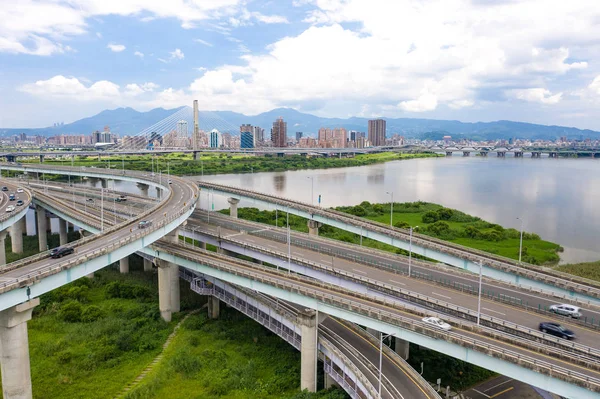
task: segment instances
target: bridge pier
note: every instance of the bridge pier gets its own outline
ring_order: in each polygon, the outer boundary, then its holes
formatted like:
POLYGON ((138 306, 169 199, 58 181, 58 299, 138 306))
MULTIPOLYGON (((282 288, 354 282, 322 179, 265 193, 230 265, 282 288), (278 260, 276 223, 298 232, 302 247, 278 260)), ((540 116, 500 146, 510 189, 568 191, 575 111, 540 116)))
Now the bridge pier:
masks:
POLYGON ((220 314, 220 303, 219 299, 211 295, 208 298, 208 317, 211 319, 218 319, 220 314))
POLYGON ((480 154, 480 156, 485 157, 489 156, 488 155, 488 152, 486 151, 481 151, 480 154))
POLYGON ((239 199, 232 197, 231 197, 227 200, 230 205, 230 217, 237 218, 238 218, 237 208, 238 204, 240 201, 239 199))
POLYGON ((324 372, 324 389, 328 389, 334 386, 339 387, 339 384, 326 372, 324 372))
POLYGON ((101 187, 105 189, 109 188, 108 187, 108 179, 100 179, 101 183, 101 187))
POLYGON ((129 273, 129 260, 128 256, 119 260, 119 267, 120 273, 125 274, 129 273))
POLYGON ((25 218, 24 217, 18 221, 11 226, 10 227, 11 245, 11 249, 12 253, 23 253, 23 229, 25 218))
POLYGON ((136 184, 142 195, 147 197, 149 193, 149 185, 142 183, 136 183, 136 184))
POLYGON ((6 230, 0 231, 0 265, 5 265, 6 263, 6 257, 5 240, 7 236, 8 232, 7 228, 6 230))
POLYGON ((446 151, 446 156, 452 156, 453 154, 453 152, 451 151, 446 151))
POLYGON ((465 157, 469 157, 470 155, 470 151, 463 151, 463 156, 465 157))
POLYGON ((2 381, 3 398, 8 399, 28 399, 32 398, 32 391, 28 340, 27 323, 31 318, 33 308, 39 304, 39 298, 36 298, 0 312, 0 357, 2 381))
POLYGON ((201 155, 203 154, 199 151, 194 151, 193 154, 193 158, 196 162, 197 161, 201 160, 201 155))
POLYGON ((159 300, 159 308, 162 319, 167 322, 171 321, 172 314, 171 303, 171 277, 172 263, 155 258, 156 263, 158 267, 158 278, 159 300))
MULTIPOLYGON (((179 267, 177 264, 171 263, 170 280, 170 292, 171 312, 175 313, 180 311, 180 288, 179 267)), ((164 237, 167 240, 175 243, 179 243, 179 229, 175 229, 168 234, 164 237)))
POLYGON ((45 213, 46 221, 46 233, 51 233, 51 215, 47 212, 45 213))
POLYGON ((301 374, 300 389, 315 393, 317 389, 316 373, 317 369, 317 324, 316 311, 312 309, 305 309, 298 312, 297 321, 301 328, 301 374))
POLYGON ((322 225, 323 224, 314 220, 308 220, 307 223, 309 231, 309 235, 313 235, 318 236, 319 234, 319 229, 322 225))
POLYGON ((523 152, 521 151, 515 151, 514 154, 515 157, 518 158, 522 158, 523 156, 523 152))
POLYGON ((37 226, 36 232, 38 236, 39 244, 39 251, 42 252, 48 250, 48 245, 46 231, 47 230, 46 226, 47 220, 44 208, 38 205, 37 204, 35 208, 36 212, 37 226))
POLYGON ((507 152, 502 151, 498 151, 500 152, 497 152, 497 157, 505 157, 506 153, 507 152))
POLYGON ((399 355, 405 360, 408 360, 409 356, 409 341, 404 340, 396 337, 394 337, 395 345, 395 352, 399 355))
POLYGON ((534 151, 531 153, 531 157, 534 158, 540 158, 541 156, 541 152, 538 152, 534 151))
POLYGON ((156 187, 156 195, 158 199, 161 199, 162 197, 162 189, 160 187, 156 187))
POLYGON ((59 242, 61 246, 66 244, 68 243, 67 226, 67 221, 63 219, 59 219, 59 242))

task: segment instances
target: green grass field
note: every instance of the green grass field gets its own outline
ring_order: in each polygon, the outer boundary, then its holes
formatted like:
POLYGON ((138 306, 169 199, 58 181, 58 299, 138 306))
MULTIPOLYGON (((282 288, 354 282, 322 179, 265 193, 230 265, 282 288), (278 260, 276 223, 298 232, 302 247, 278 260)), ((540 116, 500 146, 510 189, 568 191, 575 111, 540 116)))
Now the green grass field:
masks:
POLYGON ((560 265, 555 268, 556 270, 567 273, 590 279, 600 281, 600 261, 596 261, 594 262, 587 262, 575 264, 570 264, 560 265))

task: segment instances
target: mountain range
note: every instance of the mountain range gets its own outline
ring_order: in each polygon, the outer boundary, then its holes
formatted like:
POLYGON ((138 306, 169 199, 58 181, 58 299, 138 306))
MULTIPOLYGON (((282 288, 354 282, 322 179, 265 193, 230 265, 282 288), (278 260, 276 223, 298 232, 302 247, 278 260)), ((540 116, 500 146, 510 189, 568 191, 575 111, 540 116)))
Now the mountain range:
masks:
MULTIPOLYGON (((448 134, 455 139, 493 140, 510 138, 554 140, 564 135, 569 139, 600 139, 600 132, 586 129, 584 130, 571 127, 553 126, 501 120, 500 121, 467 123, 454 120, 444 120, 409 118, 382 118, 387 120, 387 136, 397 133, 406 137, 437 140, 448 134)), ((280 108, 252 116, 229 111, 200 112, 200 127, 204 130, 218 129, 237 133, 241 123, 265 128, 265 136, 269 135, 269 130, 276 118, 281 117, 287 122, 288 136, 294 136, 294 132, 303 132, 305 136, 315 136, 320 127, 343 127, 349 130, 367 131, 368 118, 353 117, 344 119, 340 118, 326 118, 300 112, 290 108, 280 108), (217 126, 206 126, 214 123, 217 126)), ((88 134, 96 130, 101 130, 106 126, 110 126, 111 131, 124 135, 133 135, 181 110, 183 107, 167 110, 159 108, 142 113, 131 108, 121 108, 103 111, 96 115, 63 125, 43 128, 17 129, 0 129, 0 136, 9 137, 23 132, 30 136, 38 135, 47 136, 62 134, 88 134)))

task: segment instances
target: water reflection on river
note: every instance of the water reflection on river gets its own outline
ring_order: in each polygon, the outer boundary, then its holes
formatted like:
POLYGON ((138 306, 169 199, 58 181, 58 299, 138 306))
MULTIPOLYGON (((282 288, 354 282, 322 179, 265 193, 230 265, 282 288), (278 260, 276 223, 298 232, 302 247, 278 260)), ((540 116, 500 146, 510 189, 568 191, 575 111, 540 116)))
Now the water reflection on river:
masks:
MULTIPOLYGON (((596 199, 600 197, 600 160, 587 159, 511 158, 450 157, 446 158, 398 161, 375 165, 349 168, 229 175, 205 176, 206 180, 287 197, 311 203, 311 186, 314 180, 314 203, 321 194, 322 206, 354 205, 363 201, 378 202, 390 202, 390 195, 385 192, 393 192, 395 202, 423 200, 442 204, 508 227, 520 228, 517 217, 523 217, 526 230, 540 234, 545 239, 560 243, 566 250, 560 257, 569 262, 596 260, 600 258, 597 238, 600 234, 600 208, 596 199)), ((227 207, 226 199, 214 197, 215 209, 227 207)), ((240 206, 254 206, 250 203, 240 202, 240 206)))

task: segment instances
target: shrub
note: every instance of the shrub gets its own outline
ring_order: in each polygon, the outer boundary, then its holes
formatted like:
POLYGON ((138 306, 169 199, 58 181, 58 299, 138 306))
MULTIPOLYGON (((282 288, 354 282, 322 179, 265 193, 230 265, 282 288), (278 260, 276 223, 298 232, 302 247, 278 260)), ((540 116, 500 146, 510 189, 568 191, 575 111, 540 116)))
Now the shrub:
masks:
POLYGON ((356 216, 362 217, 366 215, 366 209, 361 206, 354 206, 351 210, 351 212, 350 213, 356 216))
POLYGON ((386 212, 386 211, 383 205, 379 204, 374 204, 372 208, 374 212, 376 212, 378 214, 382 214, 386 212))
POLYGON ((437 211, 438 216, 438 220, 449 220, 452 218, 453 214, 453 210, 446 208, 442 208, 437 211))
POLYGON ((407 229, 410 228, 410 224, 405 221, 399 221, 395 223, 394 222, 394 227, 399 228, 407 229))
POLYGON ((422 217, 422 222, 425 223, 434 223, 439 220, 439 216, 437 212, 431 211, 427 211, 429 212, 424 213, 422 217))
POLYGON ((66 322, 80 322, 82 317, 82 308, 81 304, 75 301, 71 301, 62 305, 58 313, 58 318, 66 322))
POLYGON ((92 305, 84 309, 82 313, 81 318, 83 322, 92 322, 97 320, 103 317, 104 313, 98 306, 92 305))
POLYGON ((449 232, 450 231, 450 227, 447 222, 440 221, 438 221, 427 227, 427 231, 433 234, 438 235, 442 235, 449 232))
POLYGON ((182 350, 174 354, 170 362, 171 365, 174 371, 181 374, 185 377, 189 378, 195 374, 201 369, 202 365, 199 359, 186 351, 182 350))
POLYGON ((479 230, 473 226, 467 226, 464 230, 466 236, 470 238, 475 238, 473 239, 480 237, 481 233, 480 230, 479 230))

